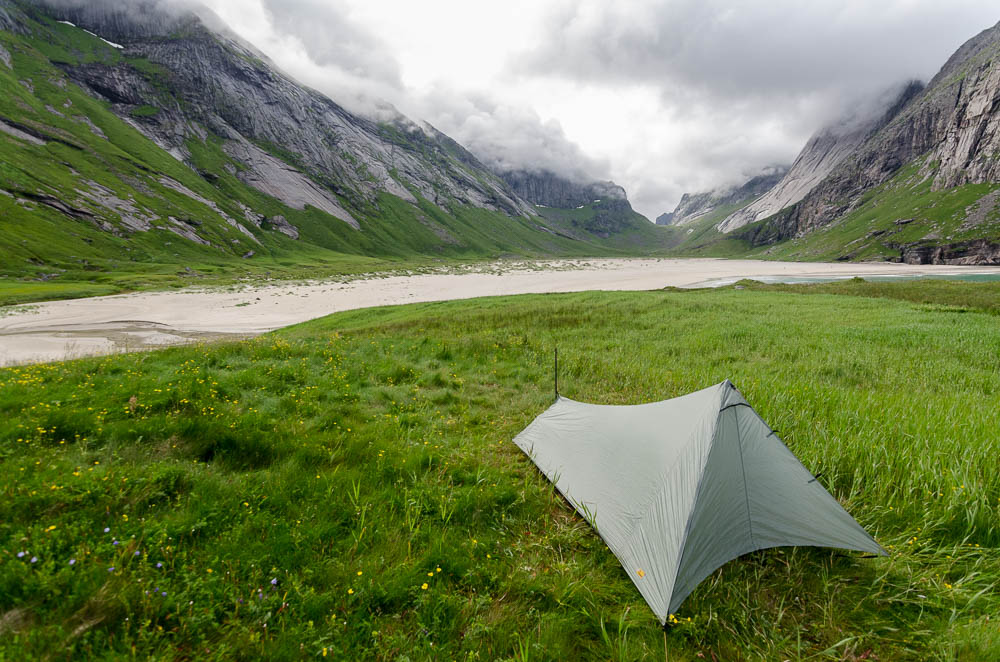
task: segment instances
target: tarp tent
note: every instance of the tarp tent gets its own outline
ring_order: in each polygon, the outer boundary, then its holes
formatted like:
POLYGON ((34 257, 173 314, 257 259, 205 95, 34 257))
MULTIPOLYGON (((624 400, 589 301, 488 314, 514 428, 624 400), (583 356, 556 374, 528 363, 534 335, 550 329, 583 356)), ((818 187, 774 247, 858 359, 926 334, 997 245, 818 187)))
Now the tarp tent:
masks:
POLYGON ((617 406, 587 404, 560 397, 513 440, 591 524, 621 563, 662 624, 704 578, 728 561, 755 550, 780 546, 822 546, 885 554, 881 546, 849 515, 779 439, 729 381, 673 399, 641 405, 617 406))

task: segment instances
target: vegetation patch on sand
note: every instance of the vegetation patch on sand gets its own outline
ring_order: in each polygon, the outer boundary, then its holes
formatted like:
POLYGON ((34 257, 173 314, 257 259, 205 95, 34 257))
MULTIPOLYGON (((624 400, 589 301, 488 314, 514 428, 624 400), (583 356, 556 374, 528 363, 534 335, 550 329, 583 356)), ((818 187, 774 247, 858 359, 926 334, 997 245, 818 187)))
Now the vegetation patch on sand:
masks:
POLYGON ((0 370, 0 658, 97 658, 473 660, 663 659, 665 641, 671 659, 987 660, 999 649, 1000 473, 997 443, 998 380, 996 319, 968 303, 990 284, 963 284, 933 305, 800 288, 804 295, 767 288, 519 296, 352 311, 241 342, 0 370), (666 636, 612 554, 510 440, 552 400, 552 349, 558 342, 563 394, 584 401, 623 405, 672 397, 730 378, 810 470, 888 550, 888 559, 824 549, 774 549, 748 555, 714 572, 685 602, 666 636))

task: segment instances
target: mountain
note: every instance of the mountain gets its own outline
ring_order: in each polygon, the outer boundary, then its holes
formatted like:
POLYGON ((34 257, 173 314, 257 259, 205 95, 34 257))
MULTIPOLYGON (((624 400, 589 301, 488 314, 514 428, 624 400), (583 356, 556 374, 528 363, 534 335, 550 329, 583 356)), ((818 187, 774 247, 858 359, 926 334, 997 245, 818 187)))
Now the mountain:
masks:
POLYGON ((532 203, 541 216, 553 220, 563 217, 569 212, 572 229, 581 230, 603 238, 607 238, 624 231, 650 225, 647 219, 633 210, 628 200, 625 189, 611 181, 576 182, 547 170, 521 170, 503 170, 496 172, 519 197, 532 203))
POLYGON ((690 224, 722 208, 747 205, 769 192, 789 171, 789 166, 772 166, 765 169, 760 173, 739 186, 731 186, 695 194, 685 193, 673 211, 658 217, 657 224, 681 226, 690 224))
MULTIPOLYGON (((359 263, 368 257, 595 254, 618 250, 603 240, 616 231, 569 234, 561 223, 552 223, 463 147, 426 123, 412 121, 384 103, 376 112, 378 120, 354 114, 329 98, 294 81, 204 9, 178 11, 162 1, 0 0, 0 275, 79 279, 119 271, 177 273, 179 265, 198 269, 281 270, 359 263)), ((628 232, 646 231, 636 224, 628 232)))
POLYGON ((1000 192, 1000 24, 965 42, 924 89, 889 112, 874 130, 847 154, 798 201, 773 215, 733 233, 735 238, 758 248, 784 242, 770 250, 771 254, 802 259, 890 259, 910 262, 977 263, 1000 263, 1000 192))
POLYGON ((910 81, 875 102, 875 108, 863 108, 859 112, 843 118, 831 126, 825 127, 810 139, 782 179, 770 190, 758 200, 727 217, 719 226, 720 232, 728 232, 772 215, 802 199, 865 141, 882 127, 889 123, 898 112, 924 88, 920 81, 910 81))

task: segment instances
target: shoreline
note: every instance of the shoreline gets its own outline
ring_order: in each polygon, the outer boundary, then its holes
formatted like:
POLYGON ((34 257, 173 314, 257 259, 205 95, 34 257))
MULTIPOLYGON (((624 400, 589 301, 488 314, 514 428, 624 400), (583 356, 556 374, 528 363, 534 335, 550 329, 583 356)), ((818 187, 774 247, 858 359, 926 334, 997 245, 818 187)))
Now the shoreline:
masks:
POLYGON ((170 346, 204 340, 249 337, 337 312, 372 307, 491 296, 595 290, 616 291, 654 290, 669 286, 687 288, 722 286, 744 278, 778 279, 993 274, 1000 274, 1000 267, 936 265, 912 265, 897 263, 827 263, 781 262, 712 258, 613 258, 607 259, 518 261, 461 272, 378 276, 356 279, 246 285, 220 289, 191 289, 124 294, 23 304, 0 309, 0 367, 170 346))

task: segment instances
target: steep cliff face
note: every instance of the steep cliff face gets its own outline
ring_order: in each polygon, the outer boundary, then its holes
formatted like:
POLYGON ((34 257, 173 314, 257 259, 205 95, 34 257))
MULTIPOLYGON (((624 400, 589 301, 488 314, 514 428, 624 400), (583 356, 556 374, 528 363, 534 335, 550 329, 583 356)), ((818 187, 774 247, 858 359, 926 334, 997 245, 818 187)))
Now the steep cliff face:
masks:
POLYGON ((727 187, 706 192, 693 194, 685 193, 675 209, 669 216, 669 222, 661 222, 665 215, 657 218, 657 224, 683 226, 697 221, 721 208, 736 205, 745 205, 770 191, 789 171, 789 166, 771 166, 739 186, 727 187))
POLYGON ((613 182, 590 182, 584 183, 574 182, 547 170, 536 171, 514 170, 499 173, 501 177, 518 196, 534 204, 548 207, 573 208, 589 204, 597 200, 610 199, 628 202, 624 189, 613 182))
POLYGON ((719 226, 720 232, 729 232, 772 215, 800 201, 829 176, 842 162, 853 154, 861 145, 881 128, 888 124, 923 88, 921 83, 912 80, 899 90, 886 96, 886 100, 874 112, 868 111, 861 116, 849 117, 821 130, 809 140, 788 171, 778 183, 758 200, 726 218, 719 226))
POLYGON ((906 165, 920 162, 920 176, 931 181, 933 189, 938 190, 970 184, 1000 182, 1000 53, 1000 28, 999 24, 972 38, 956 52, 923 91, 861 143, 797 204, 766 222, 769 227, 754 234, 768 236, 772 241, 805 235, 844 216, 862 204, 865 193, 887 182, 906 165))
POLYGON ((626 230, 650 225, 647 219, 633 210, 629 202, 624 188, 610 181, 575 182, 546 170, 537 171, 517 170, 497 173, 518 196, 540 207, 543 216, 554 214, 543 208, 569 210, 573 217, 571 221, 575 227, 602 238, 606 238, 626 230))

